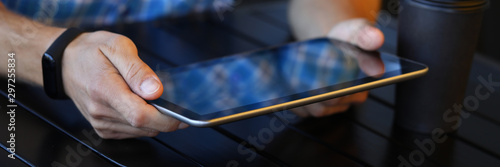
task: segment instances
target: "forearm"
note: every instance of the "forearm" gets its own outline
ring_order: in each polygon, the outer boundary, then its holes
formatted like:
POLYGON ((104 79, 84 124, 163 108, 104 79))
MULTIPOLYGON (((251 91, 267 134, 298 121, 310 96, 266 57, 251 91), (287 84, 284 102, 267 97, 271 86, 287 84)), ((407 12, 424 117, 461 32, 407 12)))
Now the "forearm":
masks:
POLYGON ((20 80, 34 83, 39 85, 43 85, 43 78, 41 64, 42 55, 59 34, 65 29, 46 26, 37 22, 11 12, 6 9, 0 1, 0 56, 2 60, 0 64, 0 71, 1 77, 6 76, 7 68, 7 58, 9 53, 15 53, 15 65, 16 63, 15 71, 17 79, 20 80))
POLYGON ((298 39, 306 39, 324 36, 326 36, 333 26, 342 21, 353 18, 365 18, 371 21, 375 21, 380 7, 380 0, 292 0, 289 12, 289 17, 293 32, 298 39))

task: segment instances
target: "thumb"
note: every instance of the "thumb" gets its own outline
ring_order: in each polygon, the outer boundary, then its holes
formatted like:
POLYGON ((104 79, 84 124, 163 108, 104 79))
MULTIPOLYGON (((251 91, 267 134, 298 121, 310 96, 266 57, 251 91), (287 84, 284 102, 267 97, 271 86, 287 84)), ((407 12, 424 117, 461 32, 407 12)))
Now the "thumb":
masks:
POLYGON ((338 24, 332 28, 328 35, 328 37, 337 39, 348 42, 358 46, 363 49, 368 50, 377 50, 383 45, 384 41, 384 36, 382 32, 377 28, 373 27, 366 19, 358 18, 360 19, 353 19, 344 21, 338 24))
POLYGON ((357 61, 361 70, 366 74, 373 77, 377 78, 382 77, 385 71, 385 66, 382 59, 381 58, 380 53, 377 52, 363 51, 352 45, 347 44, 343 43, 336 43, 337 47, 344 53, 348 56, 350 56, 354 57, 357 61))
POLYGON ((126 82, 132 91, 144 99, 148 100, 152 100, 156 99, 160 97, 163 91, 163 87, 158 77, 150 67, 146 64, 138 57, 138 53, 137 49, 135 45, 131 40, 124 36, 119 35, 117 38, 112 40, 113 42, 106 44, 112 46, 102 47, 101 50, 111 62, 119 72, 126 82))

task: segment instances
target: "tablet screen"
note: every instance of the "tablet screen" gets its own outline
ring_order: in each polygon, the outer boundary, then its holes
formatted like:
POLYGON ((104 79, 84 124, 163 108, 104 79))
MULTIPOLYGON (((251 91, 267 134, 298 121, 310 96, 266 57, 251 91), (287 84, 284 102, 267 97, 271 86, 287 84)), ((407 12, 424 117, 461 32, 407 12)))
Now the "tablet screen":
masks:
POLYGON ((390 55, 363 51, 349 44, 325 38, 298 42, 251 52, 244 53, 157 72, 164 86, 164 91, 160 99, 151 102, 192 119, 207 120, 265 107, 309 97, 345 88, 399 75, 403 73, 418 70, 425 67, 414 64, 390 55))

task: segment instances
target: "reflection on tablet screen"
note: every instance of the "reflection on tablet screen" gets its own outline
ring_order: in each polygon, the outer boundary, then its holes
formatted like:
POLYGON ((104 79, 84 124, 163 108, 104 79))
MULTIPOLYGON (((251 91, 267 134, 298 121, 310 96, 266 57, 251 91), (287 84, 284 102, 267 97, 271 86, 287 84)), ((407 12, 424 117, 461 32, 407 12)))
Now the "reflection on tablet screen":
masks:
POLYGON ((273 105, 306 97, 312 96, 363 83, 373 79, 390 77, 401 73, 401 65, 397 57, 381 55, 377 52, 364 52, 353 46, 324 38, 290 44, 265 50, 240 54, 163 71, 157 73, 161 79, 164 86, 164 91, 161 97, 162 106, 170 109, 185 110, 176 112, 191 112, 187 115, 197 116, 218 115, 225 115, 273 105), (367 73, 367 68, 374 67, 378 68, 367 73), (377 71, 374 75, 373 71, 377 71))

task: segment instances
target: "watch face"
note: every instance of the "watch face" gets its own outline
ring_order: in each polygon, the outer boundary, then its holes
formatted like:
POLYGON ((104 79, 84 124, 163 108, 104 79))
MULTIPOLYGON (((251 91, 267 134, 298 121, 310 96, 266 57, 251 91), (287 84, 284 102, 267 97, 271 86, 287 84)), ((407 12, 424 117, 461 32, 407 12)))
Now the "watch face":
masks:
POLYGON ((56 82, 55 84, 56 78, 55 61, 53 57, 50 54, 46 53, 45 53, 42 58, 42 65, 43 79, 44 89, 47 95, 50 95, 48 96, 52 98, 57 94, 56 82))
POLYGON ((42 63, 43 83, 43 87, 48 97, 55 99, 66 99, 69 97, 64 92, 64 88, 62 78, 62 71, 61 62, 58 62, 55 57, 48 53, 44 53, 42 59, 42 63))

